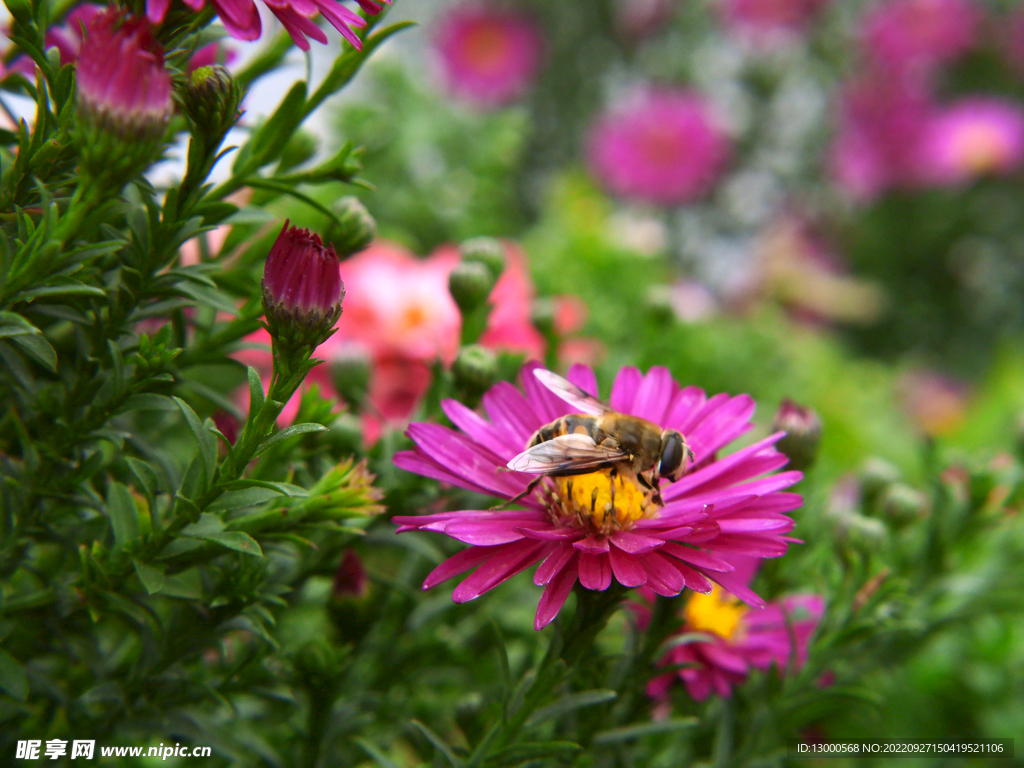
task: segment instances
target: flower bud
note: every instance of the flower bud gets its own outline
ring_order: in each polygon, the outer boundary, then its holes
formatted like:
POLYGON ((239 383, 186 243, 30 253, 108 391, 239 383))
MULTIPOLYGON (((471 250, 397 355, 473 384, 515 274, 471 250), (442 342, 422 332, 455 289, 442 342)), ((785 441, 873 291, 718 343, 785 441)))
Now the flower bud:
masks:
POLYGON ((332 207, 339 222, 332 222, 326 234, 327 239, 339 253, 341 258, 346 258, 367 248, 376 236, 376 222, 359 199, 353 196, 345 196, 336 201, 332 207))
POLYGON ((859 473, 864 494, 869 500, 876 499, 891 485, 900 479, 900 473, 898 468, 887 460, 877 457, 871 457, 865 461, 859 473))
POLYGON ((847 542, 863 550, 876 552, 885 545, 889 533, 887 527, 879 520, 858 514, 849 514, 845 515, 832 515, 835 535, 840 541, 847 542))
POLYGON ((340 275, 338 257, 333 247, 324 247, 319 236, 304 229, 290 227, 287 220, 268 256, 262 283, 263 301, 268 328, 277 345, 283 343, 292 348, 310 346, 309 352, 329 336, 342 311, 344 288, 340 275))
POLYGON ((77 136, 83 169, 100 182, 109 185, 119 185, 146 167, 157 154, 162 144, 172 109, 170 76, 164 66, 162 49, 154 40, 149 23, 144 18, 135 18, 114 7, 93 17, 88 24, 77 64, 77 136))
POLYGON ((488 269, 495 283, 504 271, 506 265, 505 250, 500 241, 489 237, 478 237, 463 242, 460 247, 460 253, 464 262, 478 262, 484 264, 488 269))
POLYGON ((897 525, 907 524, 921 518, 927 509, 927 499, 923 493, 904 483, 893 483, 886 490, 879 500, 879 506, 884 516, 890 519, 897 525))
POLYGON ((456 384, 468 393, 477 394, 482 393, 492 386, 497 376, 497 360, 493 352, 477 344, 472 344, 462 348, 453 364, 452 369, 456 384))
POLYGON ((217 146, 240 116, 240 105, 245 91, 227 69, 220 65, 198 67, 190 76, 186 85, 179 93, 180 102, 183 110, 194 126, 194 133, 201 135, 209 146, 217 146))
POLYGON ((364 598, 368 593, 370 584, 358 554, 354 549, 348 548, 344 553, 334 576, 332 587, 332 597, 337 600, 354 598, 359 599, 364 598))
POLYGON ((464 316, 474 311, 486 301, 496 281, 489 268, 483 263, 476 261, 461 261, 452 271, 449 276, 449 290, 458 307, 464 316))
POLYGON ((775 431, 785 431, 786 435, 776 444, 776 448, 790 459, 789 468, 802 471, 812 465, 817 455, 822 435, 822 422, 814 410, 799 405, 787 398, 781 402, 772 426, 775 431))

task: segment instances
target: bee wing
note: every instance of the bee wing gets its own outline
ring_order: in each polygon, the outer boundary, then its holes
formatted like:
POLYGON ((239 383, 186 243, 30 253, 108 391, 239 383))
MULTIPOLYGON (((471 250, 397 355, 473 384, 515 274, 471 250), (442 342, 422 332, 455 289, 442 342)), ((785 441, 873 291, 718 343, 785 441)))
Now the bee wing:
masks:
POLYGON ((578 410, 578 412, 590 415, 600 415, 611 412, 611 408, 559 375, 545 369, 538 368, 534 370, 534 374, 539 381, 552 392, 578 410))
POLYGON ((604 467, 628 457, 625 452, 617 448, 599 445, 588 435, 575 433, 559 436, 532 447, 510 460, 507 465, 512 470, 536 474, 549 474, 571 470, 604 467))

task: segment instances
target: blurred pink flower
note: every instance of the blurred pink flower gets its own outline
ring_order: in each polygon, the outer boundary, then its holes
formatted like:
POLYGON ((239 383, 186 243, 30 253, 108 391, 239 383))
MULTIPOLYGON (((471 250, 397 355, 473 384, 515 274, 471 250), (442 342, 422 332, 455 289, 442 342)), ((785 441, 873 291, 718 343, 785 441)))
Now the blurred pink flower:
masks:
POLYGON ((540 65, 543 45, 540 30, 531 18, 518 12, 491 7, 471 2, 448 11, 436 37, 435 46, 447 85, 456 96, 487 106, 496 106, 506 104, 521 97, 534 80, 540 65))
POLYGON ((939 184, 957 184, 985 174, 1006 174, 1016 170, 1024 163, 1024 109, 1020 104, 999 98, 976 96, 963 99, 940 111, 931 121, 923 138, 921 175, 927 180, 939 184))
MULTIPOLYGON (((749 608, 717 584, 711 594, 692 593, 683 610, 685 622, 678 634, 701 633, 707 636, 707 641, 683 642, 670 648, 661 661, 661 665, 688 665, 682 669, 656 677, 648 684, 647 692, 652 698, 665 700, 676 678, 682 681, 693 699, 700 701, 715 693, 722 697, 730 697, 733 686, 746 680, 751 668, 766 670, 774 664, 781 671, 796 671, 806 662, 808 646, 824 611, 824 601, 820 596, 809 594, 788 597, 760 608, 749 608)), ((746 586, 760 563, 759 558, 733 554, 723 557, 737 568, 731 575, 746 586)))
POLYGON ((399 246, 379 241, 357 255, 341 263, 341 274, 348 291, 344 313, 338 332, 328 344, 350 343, 362 348, 371 358, 396 357, 427 361, 439 358, 449 366, 459 351, 461 317, 448 289, 448 276, 460 257, 454 249, 440 251, 425 259, 420 259, 399 246))
POLYGON ((617 32, 624 38, 638 40, 657 33, 671 17, 674 11, 675 0, 617 0, 614 6, 614 25, 617 32))
POLYGON ((532 310, 535 297, 535 290, 529 273, 525 254, 520 246, 505 241, 507 267, 497 282, 489 298, 492 308, 485 331, 478 342, 487 348, 521 352, 529 359, 543 360, 545 351, 545 340, 532 322, 532 310))
POLYGON ((83 25, 88 26, 92 19, 103 10, 103 6, 89 3, 83 3, 70 11, 61 25, 50 28, 46 33, 45 42, 47 48, 56 47, 59 51, 61 67, 77 60, 83 42, 83 25))
POLYGON ((919 180, 921 140, 935 109, 927 91, 919 81, 910 78, 886 77, 874 73, 848 84, 840 91, 839 125, 830 150, 831 173, 840 187, 853 197, 860 199, 870 199, 891 188, 914 186, 919 180))
POLYGON ((965 421, 971 393, 968 385, 933 370, 920 369, 904 374, 899 383, 899 391, 905 410, 918 428, 926 435, 932 437, 941 437, 956 431, 965 421))
POLYGON ((590 165, 597 178, 611 193, 625 198, 663 205, 680 205, 707 194, 722 172, 730 151, 728 140, 716 121, 711 107, 702 96, 686 90, 651 90, 638 95, 634 101, 600 117, 591 134, 589 144, 590 165))
POLYGON ((1024 74, 1024 8, 1019 8, 1010 12, 1005 18, 1001 26, 1003 31, 1002 41, 1004 54, 1009 65, 1019 76, 1024 74))
POLYGON ((864 18, 861 32, 863 48, 872 60, 899 73, 913 72, 926 74, 937 65, 951 60, 971 49, 976 42, 983 17, 981 9, 971 0, 889 0, 878 4, 864 18))
POLYGON ((791 34, 802 32, 815 13, 830 0, 722 0, 720 7, 723 19, 729 28, 740 34, 761 38, 765 35, 791 34))

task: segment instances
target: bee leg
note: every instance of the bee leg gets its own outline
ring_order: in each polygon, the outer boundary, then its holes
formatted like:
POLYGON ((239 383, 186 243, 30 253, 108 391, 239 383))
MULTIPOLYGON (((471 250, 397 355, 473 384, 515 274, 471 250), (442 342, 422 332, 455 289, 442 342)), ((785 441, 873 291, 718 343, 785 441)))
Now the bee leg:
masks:
POLYGON ((540 475, 535 478, 527 485, 526 489, 516 496, 495 506, 490 507, 491 510, 498 510, 506 508, 506 507, 519 501, 530 494, 544 478, 546 475, 540 475))
POLYGON ((660 485, 657 478, 653 478, 653 482, 648 480, 643 475, 639 474, 637 476, 638 481, 642 486, 650 491, 652 501, 663 507, 664 503, 660 491, 660 485))

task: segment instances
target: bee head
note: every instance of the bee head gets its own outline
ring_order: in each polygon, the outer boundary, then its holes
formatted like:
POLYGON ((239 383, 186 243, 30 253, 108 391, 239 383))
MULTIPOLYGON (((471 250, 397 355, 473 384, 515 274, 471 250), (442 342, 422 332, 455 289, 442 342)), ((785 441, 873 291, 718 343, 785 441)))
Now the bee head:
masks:
POLYGON ((657 470, 659 476, 668 479, 671 483, 679 480, 686 471, 687 459, 692 459, 692 453, 683 436, 677 430, 667 429, 662 432, 660 459, 657 470))

